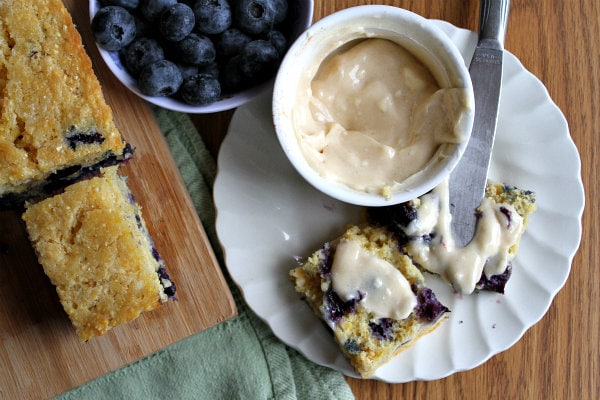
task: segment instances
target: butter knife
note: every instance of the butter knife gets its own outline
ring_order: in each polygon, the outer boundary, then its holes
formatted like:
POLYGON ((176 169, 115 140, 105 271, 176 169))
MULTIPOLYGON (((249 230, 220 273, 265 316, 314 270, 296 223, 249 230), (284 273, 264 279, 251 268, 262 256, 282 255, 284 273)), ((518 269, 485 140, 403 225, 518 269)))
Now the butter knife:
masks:
POLYGON ((471 241, 474 235, 477 221, 475 211, 483 199, 497 122, 498 105, 501 91, 503 49, 510 4, 510 0, 482 0, 480 8, 479 39, 469 69, 473 85, 475 105, 474 122, 472 133, 463 156, 451 174, 449 180, 449 200, 451 207, 453 233, 456 247, 463 247, 471 241))

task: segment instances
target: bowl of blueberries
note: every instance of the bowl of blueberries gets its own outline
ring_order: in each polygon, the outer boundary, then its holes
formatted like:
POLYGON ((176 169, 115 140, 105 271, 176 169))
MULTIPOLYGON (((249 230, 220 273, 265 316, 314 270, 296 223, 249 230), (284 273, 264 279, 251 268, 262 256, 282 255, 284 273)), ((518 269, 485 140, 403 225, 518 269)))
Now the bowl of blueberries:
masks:
POLYGON ((213 113, 236 108, 265 91, 272 90, 274 78, 283 57, 294 40, 311 25, 313 14, 313 0, 90 0, 89 7, 92 33, 102 58, 113 73, 126 87, 148 102, 164 108, 187 113, 213 113))

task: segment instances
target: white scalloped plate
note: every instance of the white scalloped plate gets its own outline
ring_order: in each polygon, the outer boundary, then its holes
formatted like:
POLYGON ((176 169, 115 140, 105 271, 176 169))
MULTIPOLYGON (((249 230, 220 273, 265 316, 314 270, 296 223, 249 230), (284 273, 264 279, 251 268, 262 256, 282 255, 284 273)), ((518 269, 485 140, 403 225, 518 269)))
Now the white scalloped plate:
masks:
MULTIPOLYGON (((522 240, 519 253, 513 263, 513 274, 504 296, 490 293, 459 296, 433 276, 426 278, 440 300, 452 310, 449 320, 377 371, 373 378, 394 383, 442 378, 455 372, 473 368, 517 342, 524 332, 543 317, 556 294, 565 283, 581 238, 581 219, 584 203, 579 154, 570 137, 567 122, 541 82, 524 68, 517 58, 506 51, 503 87, 496 140, 491 163, 490 178, 536 192, 538 207, 522 240)), ((237 110, 219 155, 219 169, 214 190, 217 213, 217 231, 225 253, 227 267, 252 310, 268 324, 280 339, 316 363, 336 369, 349 376, 357 377, 324 326, 298 297, 288 277, 288 271, 297 265, 297 259, 308 255, 324 242, 337 236, 347 223, 357 222, 361 209, 338 202, 316 191, 297 174, 278 145, 271 119, 270 98, 263 96, 237 110)), ((476 41, 476 34, 441 21, 432 21, 454 41, 468 64, 476 41)))

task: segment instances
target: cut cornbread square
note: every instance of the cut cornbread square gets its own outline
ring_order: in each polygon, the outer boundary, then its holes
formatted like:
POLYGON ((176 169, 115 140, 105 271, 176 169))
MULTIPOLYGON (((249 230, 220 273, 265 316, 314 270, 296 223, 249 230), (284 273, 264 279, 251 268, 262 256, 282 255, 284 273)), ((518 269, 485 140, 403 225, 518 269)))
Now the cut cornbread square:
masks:
POLYGON ((117 167, 102 169, 103 175, 78 182, 66 188, 64 192, 34 204, 27 204, 23 217, 31 242, 45 273, 56 288, 61 303, 82 341, 106 333, 109 329, 137 318, 142 312, 152 310, 175 295, 175 287, 171 280, 148 232, 140 210, 126 184, 125 178, 117 174, 117 167))
POLYGON ((96 172, 102 166, 113 165, 130 157, 133 150, 123 139, 113 120, 112 111, 105 101, 100 84, 93 71, 91 61, 84 49, 81 38, 74 25, 70 15, 60 0, 2 0, 0 4, 0 208, 20 207, 26 200, 54 192, 54 188, 61 187, 82 177, 96 172))
POLYGON ((503 294, 507 283, 512 275, 512 261, 516 255, 523 235, 536 208, 534 192, 498 182, 488 181, 482 202, 474 212, 477 219, 476 231, 472 241, 463 248, 454 247, 450 223, 451 219, 451 205, 448 201, 448 182, 446 181, 428 193, 413 200, 388 207, 370 208, 368 212, 370 223, 385 226, 396 234, 403 252, 411 257, 414 263, 427 272, 439 275, 456 289, 464 294, 468 294, 474 291, 490 291, 503 294))
POLYGON ((382 227, 352 225, 338 238, 326 244, 310 256, 304 264, 290 271, 290 275, 297 291, 310 306, 317 316, 326 323, 343 353, 361 377, 370 377, 383 365, 412 344, 420 337, 434 330, 446 317, 450 310, 438 301, 432 290, 426 287, 423 275, 407 256, 401 253, 393 233, 382 227))

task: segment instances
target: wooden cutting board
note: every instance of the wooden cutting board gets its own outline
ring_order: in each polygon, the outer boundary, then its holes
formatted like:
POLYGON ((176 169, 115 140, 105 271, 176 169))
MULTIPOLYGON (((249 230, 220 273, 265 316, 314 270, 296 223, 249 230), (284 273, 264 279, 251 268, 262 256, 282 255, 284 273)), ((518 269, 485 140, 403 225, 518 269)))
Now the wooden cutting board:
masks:
POLYGON ((129 177, 130 188, 143 208, 143 214, 159 251, 166 262, 168 271, 176 284, 178 301, 168 303, 156 310, 142 314, 137 320, 114 329, 105 335, 83 343, 79 341, 59 302, 54 288, 44 274, 31 248, 19 214, 15 212, 0 212, 0 398, 48 398, 100 376, 236 315, 236 307, 218 263, 164 139, 146 103, 130 92, 113 77, 104 64, 93 42, 89 28, 88 1, 65 1, 82 36, 108 101, 112 106, 117 124, 125 137, 136 149, 135 156, 121 171, 129 177))

